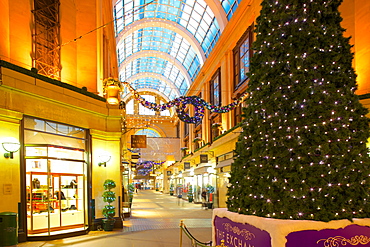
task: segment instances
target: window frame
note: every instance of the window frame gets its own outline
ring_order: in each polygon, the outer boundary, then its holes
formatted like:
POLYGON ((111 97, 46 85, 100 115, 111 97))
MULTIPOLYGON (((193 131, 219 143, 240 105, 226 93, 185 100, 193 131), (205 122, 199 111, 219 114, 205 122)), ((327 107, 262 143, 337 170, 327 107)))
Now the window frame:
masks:
POLYGON ((210 104, 217 106, 221 106, 222 102, 221 91, 221 68, 218 68, 214 74, 212 76, 210 82, 209 80, 210 96, 210 104), (216 88, 215 85, 216 80, 218 80, 217 86, 216 88), (217 87, 218 92, 214 91, 217 87), (216 98, 216 94, 218 94, 217 96, 216 98))
POLYGON ((213 142, 213 140, 221 134, 220 128, 217 128, 213 127, 214 122, 215 123, 219 123, 222 124, 222 120, 221 113, 215 113, 211 115, 209 119, 210 133, 210 141, 213 142))
MULTIPOLYGON (((242 115, 243 114, 243 110, 242 109, 247 106, 245 101, 241 102, 234 110, 233 115, 233 126, 235 126, 241 122, 243 118, 242 115)), ((240 94, 239 94, 237 98, 241 98, 239 97, 244 93, 240 94)))
MULTIPOLYGON (((184 130, 183 134, 184 132, 184 137, 189 137, 189 134, 190 130, 189 132, 190 128, 189 123, 183 122, 184 124, 184 130)), ((188 114, 189 114, 189 109, 187 109, 185 113, 188 114)))
POLYGON ((242 87, 244 85, 246 85, 249 79, 248 77, 244 77, 242 81, 241 74, 241 60, 242 60, 240 52, 241 47, 244 45, 247 40, 248 40, 248 47, 249 45, 248 52, 245 53, 248 54, 249 58, 249 66, 250 64, 250 60, 253 54, 252 46, 253 40, 253 34, 254 26, 252 23, 252 25, 248 27, 237 43, 233 50, 233 83, 234 89, 235 91, 242 87))

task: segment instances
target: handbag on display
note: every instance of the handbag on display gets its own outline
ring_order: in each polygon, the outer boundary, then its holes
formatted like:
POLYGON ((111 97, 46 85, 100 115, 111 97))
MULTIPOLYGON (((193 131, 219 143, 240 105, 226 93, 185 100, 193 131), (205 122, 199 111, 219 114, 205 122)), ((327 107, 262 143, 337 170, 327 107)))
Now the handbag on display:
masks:
POLYGON ((38 178, 34 178, 32 182, 34 190, 35 189, 39 189, 40 187, 40 180, 39 182, 38 178))

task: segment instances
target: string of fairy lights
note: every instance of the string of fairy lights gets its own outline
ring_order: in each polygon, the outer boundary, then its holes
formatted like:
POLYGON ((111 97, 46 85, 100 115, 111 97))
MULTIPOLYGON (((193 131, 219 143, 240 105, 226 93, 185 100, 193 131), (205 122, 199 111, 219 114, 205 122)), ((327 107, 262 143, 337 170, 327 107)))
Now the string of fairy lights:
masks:
MULTIPOLYGON (((364 140, 354 140, 353 136, 360 136, 353 123, 356 110, 352 108, 351 96, 346 99, 346 95, 352 95, 355 90, 355 82, 352 70, 335 60, 326 62, 330 58, 338 59, 338 55, 330 56, 336 49, 349 57, 341 48, 344 42, 337 45, 331 44, 324 46, 325 42, 321 41, 322 47, 316 47, 314 43, 309 51, 297 49, 295 54, 290 53, 287 47, 291 47, 293 42, 310 36, 312 31, 311 26, 303 24, 310 22, 315 24, 318 20, 313 13, 316 6, 319 17, 326 2, 312 1, 311 16, 307 4, 284 6, 277 0, 274 5, 266 5, 261 13, 261 21, 258 25, 262 31, 257 33, 256 46, 261 45, 254 55, 254 66, 264 59, 273 58, 256 69, 251 67, 252 74, 249 86, 250 95, 248 104, 250 108, 246 115, 251 116, 254 112, 258 117, 250 117, 245 122, 244 135, 239 144, 238 157, 234 164, 235 169, 229 192, 228 209, 239 213, 286 219, 311 219, 325 221, 336 219, 357 217, 365 215, 368 202, 368 195, 360 196, 352 192, 366 184, 368 176, 362 168, 367 154, 352 147, 364 147, 364 140), (269 30, 271 23, 277 22, 270 17, 278 15, 278 10, 287 15, 282 9, 287 10, 294 7, 294 14, 300 8, 301 16, 294 18, 269 30), (278 80, 271 82, 267 78, 265 82, 254 83, 265 74, 275 75, 271 72, 274 67, 278 70, 282 63, 292 67, 287 74, 283 68, 278 80), (312 113, 316 104, 319 109, 330 96, 332 111, 320 112, 316 119, 312 113), (333 88, 332 74, 336 74, 342 85, 333 88), (322 53, 323 61, 312 61, 316 50, 322 53), (311 141, 320 130, 324 137, 322 141, 311 141), (289 25, 300 26, 297 33, 290 33, 289 25), (275 59, 269 52, 273 51, 277 54, 280 48, 283 55, 275 59), (290 100, 289 95, 302 95, 299 100, 290 100), (255 152, 257 146, 269 152, 255 152), (274 102, 278 107, 274 108, 265 102, 274 102), (272 39, 280 35, 291 39, 272 39), (356 177, 360 184, 357 188, 356 181, 351 177, 356 177), (247 164, 245 156, 251 157, 247 164), (279 85, 281 81, 290 83, 279 85), (307 32, 307 36, 303 36, 302 32, 307 32), (305 90, 298 91, 298 86, 305 90), (278 93, 268 95, 272 91, 278 93), (302 78, 301 71, 306 75, 302 78), (277 85, 273 90, 272 84, 277 85), (346 76, 349 80, 342 80, 346 76), (286 155, 280 154, 286 151, 286 155), (344 109, 345 113, 339 111, 344 109)), ((326 35, 328 40, 332 40, 337 30, 322 24, 322 37, 326 35)), ((367 125, 364 114, 357 113, 357 121, 366 122, 363 126, 367 125)))
MULTIPOLYGON (((168 109, 172 107, 176 107, 175 108, 177 115, 181 121, 192 124, 195 124, 203 120, 205 109, 206 109, 216 113, 225 113, 229 112, 234 109, 247 98, 248 94, 246 93, 231 103, 227 105, 223 106, 217 106, 212 104, 197 96, 181 96, 163 104, 159 104, 147 101, 127 82, 123 82, 115 81, 127 87, 132 94, 135 99, 143 106, 154 111, 163 111, 168 109), (194 114, 192 117, 186 110, 188 105, 193 105, 194 109, 194 114)), ((107 80, 115 80, 110 78, 107 80)))

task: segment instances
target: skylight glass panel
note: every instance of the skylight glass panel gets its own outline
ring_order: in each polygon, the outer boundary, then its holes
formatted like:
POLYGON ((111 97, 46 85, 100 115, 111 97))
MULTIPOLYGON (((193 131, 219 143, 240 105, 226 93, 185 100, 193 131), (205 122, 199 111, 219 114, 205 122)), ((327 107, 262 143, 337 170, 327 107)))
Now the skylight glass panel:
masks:
MULTIPOLYGON (((185 76, 181 74, 180 70, 175 66, 173 64, 166 61, 160 58, 156 57, 150 58, 139 58, 132 62, 128 64, 125 68, 121 69, 120 77, 125 81, 132 76, 136 75, 136 74, 144 72, 155 73, 162 75, 166 77, 171 81, 178 87, 183 84, 185 80, 185 76)), ((186 81, 184 85, 187 85, 186 81)))
POLYGON ((187 87, 187 86, 184 81, 183 82, 180 86, 180 90, 179 88, 180 92, 180 94, 184 95, 186 92, 188 88, 187 87))
MULTIPOLYGON (((124 67, 120 71, 120 81, 127 81, 131 77, 140 73, 154 73, 162 75, 167 78, 178 88, 182 85, 185 85, 186 90, 182 92, 186 92, 188 85, 186 81, 185 77, 176 66, 169 62, 157 57, 142 57, 144 58, 139 58, 131 62, 124 67)), ((152 88, 157 90, 158 85, 150 84, 141 81, 139 82, 143 85, 139 88, 152 88)))
POLYGON ((119 64, 123 63, 125 60, 136 52, 153 50, 163 52, 170 54, 173 58, 178 60, 184 66, 186 70, 190 72, 190 78, 195 78, 196 77, 201 65, 198 57, 195 51, 188 41, 178 34, 171 30, 159 27, 148 27, 134 32, 126 37, 119 47, 118 52, 119 64), (196 67, 196 69, 191 69, 192 67, 196 67))
MULTIPOLYGON (((132 82, 130 82, 130 86, 134 88, 135 90, 142 89, 148 89, 148 88, 157 90, 165 95, 171 100, 179 96, 174 89, 173 89, 165 82, 156 78, 150 77, 145 77, 136 80, 132 82)), ((128 90, 124 90, 127 88, 125 88, 122 93, 122 98, 126 97, 131 92, 128 90)), ((126 107, 127 109, 127 104, 126 107)))
POLYGON ((209 7, 204 0, 196 0, 198 1, 190 0, 163 0, 144 6, 149 1, 120 0, 115 5, 115 10, 116 20, 121 19, 123 20, 119 22, 116 21, 116 32, 119 33, 127 26, 138 20, 145 18, 152 18, 154 17, 175 22, 181 25, 194 35, 203 48, 204 51, 207 56, 214 46, 212 41, 219 39, 219 34, 216 32, 207 32, 214 24, 219 30, 216 18, 209 7))
POLYGON ((230 20, 237 8, 241 1, 242 0, 220 0, 220 2, 227 16, 227 19, 230 20))

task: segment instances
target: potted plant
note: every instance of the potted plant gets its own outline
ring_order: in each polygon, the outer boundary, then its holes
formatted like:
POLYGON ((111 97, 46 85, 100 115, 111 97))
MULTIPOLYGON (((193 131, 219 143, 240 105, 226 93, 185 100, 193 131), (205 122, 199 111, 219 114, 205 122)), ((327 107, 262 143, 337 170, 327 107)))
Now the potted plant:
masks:
POLYGON ((222 124, 218 122, 214 123, 212 125, 213 130, 214 129, 220 129, 222 126, 222 124))
POLYGON ((213 123, 211 127, 212 131, 211 129, 212 135, 212 140, 220 135, 222 131, 222 124, 218 122, 214 123, 213 123))
POLYGON ((115 105, 119 104, 119 94, 122 89, 122 85, 120 81, 116 79, 112 78, 108 78, 103 80, 103 92, 106 96, 107 102, 110 104, 115 105))
POLYGON ((182 147, 181 150, 183 152, 183 156, 186 156, 188 151, 188 147, 182 147))
POLYGON ((171 196, 174 194, 174 184, 170 184, 170 187, 169 192, 171 196))
POLYGON ((202 139, 202 138, 198 136, 193 139, 193 143, 197 143, 201 141, 202 139))
POLYGON ((120 90, 122 89, 122 85, 120 81, 117 79, 115 79, 110 77, 108 78, 103 80, 103 88, 104 92, 106 92, 105 90, 110 87, 111 88, 118 88, 120 90))
POLYGON ((128 188, 129 202, 131 203, 133 199, 134 191, 135 193, 135 188, 134 184, 130 183, 132 184, 128 184, 128 188))
POLYGON ((189 185, 187 195, 188 201, 189 203, 193 202, 193 190, 192 185, 189 185))
POLYGON ((103 201, 108 203, 108 205, 105 205, 102 212, 105 219, 102 220, 103 224, 103 229, 106 231, 112 231, 114 227, 115 219, 114 220, 115 212, 115 207, 110 204, 116 200, 115 192, 114 192, 110 190, 116 187, 116 183, 112 180, 110 179, 106 179, 103 185, 105 190, 102 196, 103 197, 103 201))

